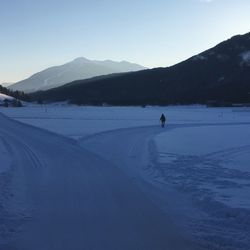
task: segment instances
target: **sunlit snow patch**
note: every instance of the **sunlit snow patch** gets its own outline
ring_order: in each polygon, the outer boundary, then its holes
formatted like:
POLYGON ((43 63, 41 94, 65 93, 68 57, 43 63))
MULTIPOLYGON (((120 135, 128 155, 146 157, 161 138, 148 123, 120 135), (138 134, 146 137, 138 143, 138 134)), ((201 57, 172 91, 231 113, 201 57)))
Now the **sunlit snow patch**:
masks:
POLYGON ((2 101, 7 100, 12 101, 14 98, 10 96, 0 93, 0 102, 4 102, 2 101))
POLYGON ((246 51, 240 54, 240 55, 244 64, 245 62, 249 67, 250 65, 250 50, 248 51, 246 51))
POLYGON ((205 60, 208 59, 204 56, 200 54, 199 54, 193 57, 194 62, 195 61, 201 60, 205 60))

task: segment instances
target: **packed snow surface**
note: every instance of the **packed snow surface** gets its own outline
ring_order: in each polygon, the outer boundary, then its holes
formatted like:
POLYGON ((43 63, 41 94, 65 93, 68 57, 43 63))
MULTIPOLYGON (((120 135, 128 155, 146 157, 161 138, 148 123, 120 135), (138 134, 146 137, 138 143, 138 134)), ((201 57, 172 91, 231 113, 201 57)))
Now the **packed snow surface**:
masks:
POLYGON ((3 222, 0 228, 0 235, 3 249, 10 247, 20 249, 178 249, 196 249, 249 250, 250 242, 250 166, 250 108, 208 108, 200 106, 180 107, 128 107, 81 107, 52 105, 21 108, 0 109, 0 111, 17 121, 11 120, 1 114, 0 150, 4 165, 0 174, 3 193, 0 198, 0 218, 3 222), (166 128, 160 128, 159 119, 162 112, 167 116, 166 128))
POLYGON ((4 138, 0 137, 0 156, 1 154, 0 163, 0 174, 4 172, 9 169, 10 163, 11 163, 11 159, 10 152, 8 152, 8 148, 4 138))

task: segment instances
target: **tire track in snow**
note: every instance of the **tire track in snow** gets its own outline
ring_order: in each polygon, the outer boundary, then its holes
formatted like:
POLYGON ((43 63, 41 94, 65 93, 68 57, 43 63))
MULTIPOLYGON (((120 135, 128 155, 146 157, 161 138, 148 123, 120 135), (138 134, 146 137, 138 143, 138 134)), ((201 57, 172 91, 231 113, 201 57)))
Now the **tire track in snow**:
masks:
POLYGON ((0 134, 2 134, 3 141, 5 142, 6 147, 8 150, 8 151, 12 153, 12 159, 15 159, 15 155, 17 151, 19 151, 26 155, 27 159, 26 160, 30 162, 33 167, 37 168, 41 168, 43 167, 43 163, 42 162, 33 150, 23 141, 14 136, 10 133, 9 133, 5 130, 1 130, 0 128, 0 134), (7 141, 9 140, 10 142, 7 141))
POLYGON ((33 167, 38 168, 42 168, 44 167, 42 162, 33 150, 26 144, 22 142, 23 143, 20 143, 23 149, 31 163, 33 167))

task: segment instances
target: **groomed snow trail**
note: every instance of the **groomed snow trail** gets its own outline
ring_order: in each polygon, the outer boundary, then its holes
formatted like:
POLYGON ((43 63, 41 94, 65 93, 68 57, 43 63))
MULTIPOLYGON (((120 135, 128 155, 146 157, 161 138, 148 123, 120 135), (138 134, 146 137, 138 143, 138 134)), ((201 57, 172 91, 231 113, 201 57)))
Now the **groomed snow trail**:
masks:
MULTIPOLYGON (((0 249, 17 250, 90 250, 107 250, 129 249, 144 250, 148 249, 161 250, 170 250, 197 249, 179 234, 164 212, 155 205, 126 174, 113 164, 79 147, 74 141, 31 126, 14 121, 0 114, 0 136, 5 139, 12 154, 11 177, 9 188, 10 195, 5 206, 9 219, 4 222, 10 233, 4 240, 1 234, 0 249)), ((130 153, 132 158, 136 153, 132 147, 130 153)))
MULTIPOLYGON (((167 125, 164 129, 154 126, 150 126, 134 128, 122 129, 106 132, 83 138, 79 142, 82 147, 96 153, 102 157, 120 167, 122 171, 130 177, 137 186, 146 193, 155 204, 160 207, 172 218, 174 222, 179 224, 180 228, 186 230, 191 233, 197 242, 206 249, 211 249, 216 250, 223 249, 227 250, 244 249, 249 249, 248 224, 249 226, 249 212, 246 210, 233 209, 210 199, 199 199, 209 194, 204 189, 196 187, 197 183, 204 183, 209 178, 214 180, 222 174, 218 173, 225 171, 228 177, 230 170, 226 170, 210 161, 211 165, 210 170, 206 168, 208 164, 207 160, 205 165, 201 165, 200 169, 197 168, 197 160, 195 156, 183 158, 178 162, 161 164, 159 161, 159 153, 154 145, 156 135, 160 137, 162 132, 166 134, 172 131, 185 128, 220 127, 226 129, 236 125, 240 126, 249 126, 249 123, 236 122, 219 124, 215 123, 193 124, 175 124, 167 125), (188 191, 191 186, 195 192, 195 195, 188 191)), ((243 147, 230 149, 229 151, 217 151, 215 155, 229 153, 229 154, 242 152, 242 150, 249 150, 249 145, 243 147)), ((177 147, 182 147, 179 141, 177 147)), ((209 155, 214 155, 214 154, 205 154, 205 158, 209 155)), ((234 170, 233 176, 237 177, 234 170)), ((175 144, 174 138, 172 141, 173 145, 175 144)), ((200 155, 197 159, 203 159, 200 155)))
MULTIPOLYGON (((192 204, 188 197, 178 192, 169 186, 162 184, 159 179, 156 182, 152 170, 156 166, 151 166, 155 159, 150 159, 156 152, 151 152, 153 145, 153 139, 156 135, 171 129, 178 127, 178 125, 171 126, 163 129, 158 126, 150 126, 121 129, 101 133, 83 138, 78 142, 82 147, 100 156, 120 168, 123 173, 128 176, 135 185, 158 207, 167 214, 178 228, 178 231, 190 238, 190 234, 187 222, 190 212, 197 214, 195 216, 199 218, 200 212, 192 204)), ((192 249, 196 249, 194 245, 192 249)))

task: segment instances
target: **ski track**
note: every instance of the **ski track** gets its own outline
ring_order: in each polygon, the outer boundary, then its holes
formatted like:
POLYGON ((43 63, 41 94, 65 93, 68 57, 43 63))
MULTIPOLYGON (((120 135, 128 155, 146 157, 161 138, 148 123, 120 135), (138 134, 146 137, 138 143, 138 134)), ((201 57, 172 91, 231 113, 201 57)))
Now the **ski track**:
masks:
MULTIPOLYGON (((222 166, 221 163, 229 156, 236 154, 250 152, 250 145, 241 146, 215 152, 200 156, 168 154, 175 159, 169 163, 160 163, 156 149, 153 140, 154 136, 162 132, 163 130, 154 126, 146 127, 123 129, 100 133, 95 135, 84 137, 79 142, 82 147, 98 154, 102 157, 114 163, 122 169, 128 176, 133 177, 133 181, 143 190, 148 193, 154 203, 157 204, 177 222, 179 217, 181 227, 192 233, 193 237, 205 249, 222 250, 249 250, 250 242, 250 210, 241 208, 232 208, 215 200, 214 193, 207 189, 202 187, 204 183, 209 183, 220 188, 225 188, 230 181, 230 187, 241 188, 245 186, 249 187, 250 173, 235 169, 230 169, 222 166), (247 184, 240 185, 233 182, 234 179, 240 179, 246 181, 247 184), (148 155, 144 154, 148 151, 148 155)), ((249 125, 249 123, 235 123, 218 124, 216 123, 200 124, 168 125, 164 132, 174 129, 189 127, 214 126, 249 125)))
MULTIPOLYGON (((94 135, 86 136, 79 140, 79 144, 85 149, 84 153, 72 141, 60 136, 56 136, 52 133, 26 126, 35 133, 44 134, 46 139, 56 137, 56 143, 52 139, 51 151, 54 147, 65 145, 59 154, 66 150, 71 156, 70 147, 79 152, 75 157, 79 160, 86 161, 86 158, 91 158, 89 165, 93 166, 92 175, 102 177, 100 173, 103 169, 114 172, 107 177, 105 184, 99 185, 94 181, 105 193, 104 197, 110 201, 108 197, 120 184, 120 180, 126 178, 126 184, 122 183, 129 186, 147 200, 158 212, 162 218, 168 218, 165 225, 170 225, 166 231, 180 232, 189 239, 190 233, 200 247, 197 248, 216 250, 249 250, 250 240, 248 235, 250 230, 250 213, 248 209, 231 208, 215 200, 212 191, 202 187, 203 183, 209 183, 223 186, 223 182, 218 178, 235 178, 250 181, 249 173, 234 169, 225 168, 221 164, 227 156, 250 152, 250 145, 223 150, 199 156, 172 154, 166 154, 175 160, 166 164, 158 161, 158 155, 153 140, 155 135, 174 129, 191 127, 214 126, 249 125, 248 122, 230 122, 226 123, 215 123, 171 124, 164 129, 154 126, 120 129, 98 133, 94 135), (119 177, 117 182, 108 188, 105 186, 111 179, 119 177), (102 166, 97 170, 97 165, 102 166)), ((134 238, 124 245, 124 236, 114 233, 106 236, 105 241, 97 232, 101 233, 92 224, 90 232, 86 232, 86 228, 79 230, 90 236, 79 242, 79 231, 74 246, 64 243, 59 246, 55 239, 47 238, 47 248, 43 245, 44 249, 164 249, 168 249, 172 243, 166 243, 166 246, 156 246, 151 238, 150 243, 144 242, 146 233, 139 236, 138 231, 134 238), (84 248, 73 248, 77 246, 84 244, 84 248), (100 243, 92 243, 99 239, 100 243), (114 238, 119 239, 114 242, 114 238)), ((59 163, 49 160, 48 151, 41 148, 35 144, 22 139, 16 142, 16 136, 11 139, 16 148, 22 148, 22 154, 27 162, 37 171, 46 175, 47 169, 59 163)), ((112 206, 120 206, 121 198, 115 194, 115 203, 113 199, 108 210, 98 212, 104 216, 110 215, 109 219, 113 219, 109 210, 113 210, 112 206)), ((100 199, 104 202, 96 187, 88 187, 88 192, 95 190, 95 199, 100 199)), ((36 242, 23 249, 31 249, 39 243, 43 237, 36 236, 36 242)), ((188 244, 184 247, 169 248, 172 249, 188 249, 188 245, 195 250, 196 246, 188 240, 188 244)), ((33 204, 29 199, 32 217, 38 216, 39 212, 34 212, 33 204)), ((80 219, 86 210, 81 206, 78 215, 80 219)), ((66 185, 73 185, 68 179, 63 172, 66 185)), ((41 141, 41 137, 35 138, 31 135, 32 141, 41 141)), ((156 237, 158 241, 165 237, 168 233, 164 235, 156 237)), ((50 231, 52 233, 57 230, 61 231, 54 226, 50 231)), ((80 190, 83 184, 75 183, 80 190)), ((124 186, 122 192, 130 192, 124 186)), ((14 123, 22 127, 26 127, 20 123, 14 123)), ((96 220, 91 211, 92 220, 96 220)), ((7 134, 7 138, 11 138, 11 134, 7 134)), ((81 177, 89 182, 87 177, 81 177)), ((116 224, 116 229, 122 226, 116 224)), ((131 214, 131 210, 124 214, 131 214)), ((55 237, 62 236, 62 232, 55 237)), ((95 211, 97 216, 96 208, 91 207, 95 211)), ((74 166, 72 161, 68 164, 74 166)), ((32 179, 36 174, 31 174, 32 179)), ((74 187, 74 192, 79 192, 74 187)), ((72 176, 72 180, 78 179, 72 176)), ((93 197, 89 198, 93 203, 93 197)), ((101 183, 103 178, 99 178, 101 183)))
MULTIPOLYGON (((1 189, 0 196, 0 237, 2 240, 2 242, 0 244, 0 249, 2 249, 2 245, 6 240, 10 233, 10 227, 7 226, 8 222, 10 222, 8 216, 8 212, 6 209, 5 205, 12 194, 10 192, 9 187, 11 178, 11 174, 10 171, 5 171, 1 173, 0 174, 0 191, 1 189)), ((9 153, 10 156, 11 150, 11 149, 8 143, 3 136, 0 136, 1 141, 2 141, 4 146, 9 153)))
MULTIPOLYGON (((0 232, 0 249, 7 250, 90 250, 134 249, 143 250, 166 250, 199 249, 186 236, 179 232, 170 218, 142 190, 131 178, 112 162, 81 148, 75 143, 68 139, 43 130, 14 121, 0 114, 0 136, 4 138, 12 156, 12 166, 4 178, 6 187, 2 190, 6 196, 4 209, 0 205, 0 219, 4 228, 0 232)), ((140 149, 141 139, 133 146, 129 148, 130 159, 137 159, 137 155, 141 155, 144 150, 142 146, 140 149)))

